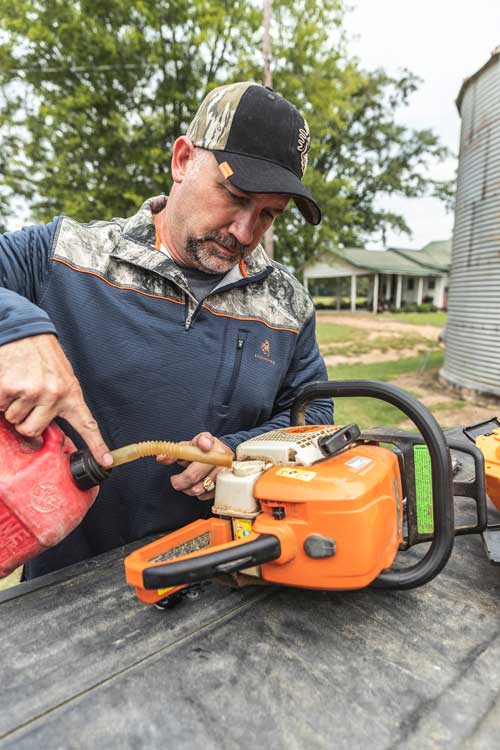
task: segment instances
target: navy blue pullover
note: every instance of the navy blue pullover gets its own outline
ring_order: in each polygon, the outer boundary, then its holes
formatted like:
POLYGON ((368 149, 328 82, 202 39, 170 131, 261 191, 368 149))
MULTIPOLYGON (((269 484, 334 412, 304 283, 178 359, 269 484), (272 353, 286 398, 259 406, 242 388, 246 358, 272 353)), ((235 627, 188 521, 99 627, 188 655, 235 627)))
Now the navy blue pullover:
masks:
MULTIPOLYGON (((260 246, 239 267, 232 269, 202 303, 196 301, 179 266, 156 249, 152 213, 163 209, 167 198, 163 196, 146 202, 134 217, 81 224, 65 216, 0 237, 0 344, 44 333, 55 333, 74 369, 88 405, 110 449, 147 439, 189 440, 199 431, 209 431, 234 450, 242 441, 266 431, 288 425, 290 405, 298 388, 306 383, 326 379, 326 370, 316 344, 314 310, 307 292, 284 267, 268 258, 260 246)), ((172 489, 170 476, 183 470, 178 466, 163 467, 150 457, 116 469, 102 486, 96 502, 78 528, 65 540, 26 565, 25 576, 31 578, 154 533, 172 530, 210 513, 210 505, 172 489)), ((329 400, 318 400, 308 408, 307 423, 332 423, 332 406, 329 400)), ((80 447, 83 441, 64 423, 64 429, 80 447)))

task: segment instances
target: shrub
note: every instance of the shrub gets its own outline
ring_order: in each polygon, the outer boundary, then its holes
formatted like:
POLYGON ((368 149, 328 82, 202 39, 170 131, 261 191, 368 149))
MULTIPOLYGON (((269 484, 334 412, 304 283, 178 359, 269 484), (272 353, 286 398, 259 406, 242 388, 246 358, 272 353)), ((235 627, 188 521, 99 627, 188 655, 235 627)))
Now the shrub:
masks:
POLYGON ((417 312, 426 313, 433 312, 437 312, 438 310, 437 306, 430 302, 426 302, 417 306, 417 312))

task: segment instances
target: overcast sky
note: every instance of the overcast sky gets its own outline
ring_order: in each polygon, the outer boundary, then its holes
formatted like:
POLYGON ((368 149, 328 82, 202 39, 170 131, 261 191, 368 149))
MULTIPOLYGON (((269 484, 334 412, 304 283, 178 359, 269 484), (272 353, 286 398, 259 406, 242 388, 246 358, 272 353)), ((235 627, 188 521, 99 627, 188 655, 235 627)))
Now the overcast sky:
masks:
MULTIPOLYGON (((405 66, 424 80, 422 85, 412 98, 410 106, 397 117, 405 124, 417 128, 432 128, 446 145, 458 154, 460 119, 454 102, 464 79, 470 76, 488 60, 492 50, 500 44, 500 0, 406 0, 352 0, 353 9, 347 18, 347 28, 353 39, 350 46, 365 68, 384 67, 390 74, 405 66)), ((452 235, 453 216, 445 211, 439 201, 429 198, 417 199, 396 199, 383 204, 403 213, 413 233, 412 238, 397 234, 388 235, 388 245, 420 248, 429 241, 448 238, 452 235)), ((438 178, 454 177, 457 161, 453 159, 433 169, 432 176, 438 178)))

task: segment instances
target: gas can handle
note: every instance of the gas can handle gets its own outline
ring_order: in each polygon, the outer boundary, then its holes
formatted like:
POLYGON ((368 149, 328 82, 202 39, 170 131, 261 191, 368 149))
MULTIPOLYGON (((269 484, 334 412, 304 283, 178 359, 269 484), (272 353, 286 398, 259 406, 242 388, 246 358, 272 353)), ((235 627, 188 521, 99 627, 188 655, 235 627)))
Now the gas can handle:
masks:
POLYGON ((59 445, 62 449, 66 437, 64 433, 61 429, 55 422, 51 422, 43 432, 41 436, 43 440, 43 445, 40 450, 46 452, 58 447, 59 445))

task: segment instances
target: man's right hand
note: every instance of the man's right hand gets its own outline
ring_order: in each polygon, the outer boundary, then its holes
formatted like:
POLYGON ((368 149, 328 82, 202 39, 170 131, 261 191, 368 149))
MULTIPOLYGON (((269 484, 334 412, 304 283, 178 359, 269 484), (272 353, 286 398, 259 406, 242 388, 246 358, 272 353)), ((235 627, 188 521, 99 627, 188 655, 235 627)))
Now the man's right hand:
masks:
POLYGON ((7 420, 14 425, 19 433, 27 437, 38 437, 56 416, 62 417, 80 434, 98 463, 105 466, 112 465, 112 458, 99 430, 97 423, 85 403, 82 392, 71 365, 54 334, 43 334, 0 345, 0 409, 7 420))

